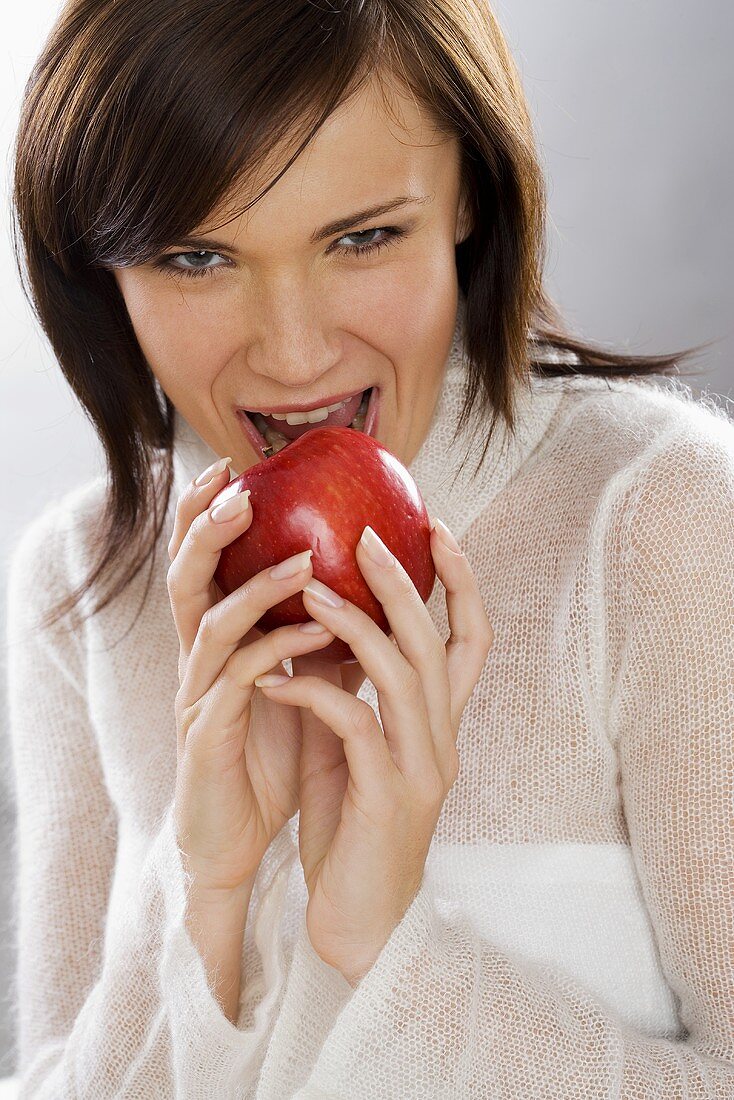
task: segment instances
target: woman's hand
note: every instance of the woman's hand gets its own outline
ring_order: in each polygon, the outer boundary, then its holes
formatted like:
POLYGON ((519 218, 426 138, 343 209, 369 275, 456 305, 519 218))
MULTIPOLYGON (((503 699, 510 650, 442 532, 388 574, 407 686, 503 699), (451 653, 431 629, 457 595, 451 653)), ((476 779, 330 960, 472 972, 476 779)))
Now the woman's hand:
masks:
POLYGON ((227 500, 224 515, 209 505, 227 483, 230 473, 221 462, 200 476, 212 478, 203 484, 189 483, 178 502, 174 530, 168 549, 171 564, 167 577, 170 602, 180 644, 178 668, 180 685, 175 702, 177 733, 176 820, 178 842, 194 875, 198 898, 221 902, 251 884, 263 856, 273 838, 298 809, 301 724, 299 712, 262 696, 253 686, 256 675, 283 670, 283 659, 322 648, 333 640, 332 632, 305 633, 296 625, 285 626, 264 635, 254 625, 267 610, 302 588, 313 575, 309 550, 292 575, 278 577, 265 569, 225 598, 213 579, 222 548, 248 529, 252 521, 251 506, 234 514, 230 511, 246 494, 227 500))
POLYGON ((459 771, 456 743, 461 715, 481 673, 494 638, 473 573, 463 553, 453 551, 434 528, 430 543, 438 577, 446 589, 450 636, 444 645, 418 592, 400 562, 377 564, 360 540, 356 560, 368 585, 382 604, 392 630, 393 642, 366 614, 346 600, 338 609, 319 602, 311 592, 325 589, 315 580, 302 593, 307 612, 349 644, 360 665, 332 665, 315 656, 293 659, 294 676, 284 685, 261 688, 280 702, 303 709, 299 846, 309 898, 306 915, 308 935, 316 953, 354 985, 372 966, 419 889, 430 844, 444 801, 459 771), (361 684, 363 669, 377 689, 382 730, 371 706, 353 694, 361 684))

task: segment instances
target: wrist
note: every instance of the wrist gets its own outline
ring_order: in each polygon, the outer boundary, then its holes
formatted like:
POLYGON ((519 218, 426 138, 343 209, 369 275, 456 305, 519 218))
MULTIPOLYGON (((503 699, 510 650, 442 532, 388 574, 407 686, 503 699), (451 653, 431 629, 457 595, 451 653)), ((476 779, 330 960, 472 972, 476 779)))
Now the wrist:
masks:
POLYGON ((198 883, 195 876, 189 895, 189 900, 197 909, 215 914, 237 914, 248 908, 254 885, 255 874, 238 887, 234 888, 209 888, 198 883))
POLYGON ((203 961, 209 986, 223 1013, 230 1022, 236 1023, 240 995, 242 954, 245 931, 254 877, 234 890, 204 891, 194 884, 187 898, 185 923, 191 939, 203 961))

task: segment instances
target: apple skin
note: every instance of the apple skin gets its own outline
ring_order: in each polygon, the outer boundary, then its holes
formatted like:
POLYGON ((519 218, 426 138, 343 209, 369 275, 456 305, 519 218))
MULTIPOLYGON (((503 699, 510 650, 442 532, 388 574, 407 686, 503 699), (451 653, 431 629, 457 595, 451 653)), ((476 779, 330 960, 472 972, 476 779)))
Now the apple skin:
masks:
MULTIPOLYGON (((344 426, 309 430, 273 456, 251 466, 219 492, 212 503, 219 503, 243 489, 250 489, 253 518, 248 529, 222 549, 214 578, 225 597, 258 573, 303 550, 312 549, 313 576, 369 615, 386 635, 392 632, 381 604, 367 584, 356 561, 356 547, 365 526, 369 523, 405 569, 425 604, 432 593, 436 576, 430 544, 430 519, 418 487, 408 470, 382 443, 360 431, 344 426)), ((267 610, 254 626, 266 634, 278 627, 310 620, 300 591, 267 610)), ((315 656, 336 663, 353 663, 357 660, 348 644, 337 637, 315 656)))

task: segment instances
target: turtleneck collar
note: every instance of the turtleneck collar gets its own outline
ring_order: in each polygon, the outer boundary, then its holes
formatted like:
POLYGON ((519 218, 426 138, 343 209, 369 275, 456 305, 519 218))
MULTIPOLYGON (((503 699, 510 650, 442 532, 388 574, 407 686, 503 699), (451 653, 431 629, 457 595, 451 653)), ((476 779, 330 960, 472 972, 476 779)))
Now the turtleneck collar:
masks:
MULTIPOLYGON (((448 356, 444 381, 425 440, 408 469, 419 487, 429 513, 439 517, 460 540, 496 495, 507 486, 534 452, 545 435, 562 395, 561 380, 530 375, 515 393, 516 424, 514 438, 502 418, 498 420, 481 467, 475 472, 483 451, 489 424, 489 416, 478 426, 475 411, 454 440, 468 380, 468 364, 464 344, 465 297, 460 294, 453 342, 448 356)), ((552 362, 553 353, 544 358, 552 362)))
MULTIPOLYGON (((454 436, 462 406, 467 377, 464 343, 465 298, 460 292, 453 341, 447 360, 443 384, 423 445, 408 468, 420 490, 429 513, 442 519, 459 539, 496 495, 508 485, 542 440, 561 397, 562 386, 533 375, 516 392, 516 435, 512 438, 502 418, 498 420, 484 461, 477 475, 473 477, 486 437, 486 429, 478 430, 474 414, 454 441, 454 436)), ((176 500, 185 485, 219 457, 199 436, 176 408, 174 414, 174 491, 176 500)))

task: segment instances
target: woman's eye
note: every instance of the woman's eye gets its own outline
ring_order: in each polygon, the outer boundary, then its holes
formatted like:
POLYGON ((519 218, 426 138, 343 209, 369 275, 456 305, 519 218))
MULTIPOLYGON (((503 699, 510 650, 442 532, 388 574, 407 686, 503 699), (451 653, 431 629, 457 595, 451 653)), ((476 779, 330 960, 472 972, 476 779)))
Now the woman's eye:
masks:
POLYGON ((218 268, 228 266, 227 264, 207 265, 182 266, 176 261, 193 257, 200 261, 203 257, 218 256, 222 254, 201 250, 197 251, 167 254, 155 263, 156 267, 170 273, 187 277, 200 277, 206 275, 213 274, 218 268))
MULTIPOLYGON (((327 252, 334 251, 342 255, 362 257, 377 252, 381 249, 387 247, 405 235, 407 231, 396 227, 381 227, 350 233, 342 236, 327 252), (341 245, 339 241, 357 240, 376 235, 383 235, 379 238, 351 245, 341 245)), ((221 256, 221 254, 204 250, 175 253, 165 255, 155 262, 154 266, 176 276, 195 278, 214 274, 220 269, 231 266, 227 263, 210 264, 205 258, 221 256), (191 267, 188 262, 191 257, 196 261, 191 267)))
POLYGON ((395 227, 381 227, 356 232, 352 232, 341 237, 339 241, 358 238, 375 234, 384 234, 381 239, 349 247, 337 246, 334 250, 342 254, 363 256, 369 253, 377 252, 382 248, 387 247, 405 234, 405 230, 395 227))

